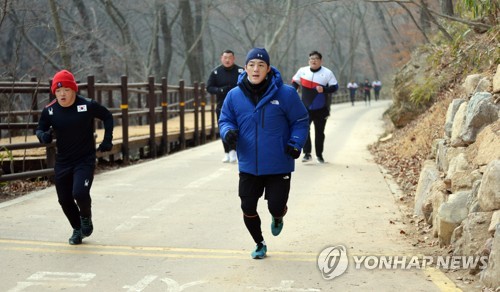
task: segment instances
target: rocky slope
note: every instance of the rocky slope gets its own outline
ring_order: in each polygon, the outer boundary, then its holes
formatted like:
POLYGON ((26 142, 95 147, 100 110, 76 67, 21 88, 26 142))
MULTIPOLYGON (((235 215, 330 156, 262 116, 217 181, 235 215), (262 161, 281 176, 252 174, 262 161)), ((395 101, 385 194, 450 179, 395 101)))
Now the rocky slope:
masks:
POLYGON ((433 255, 464 254, 490 256, 489 270, 446 270, 459 286, 469 291, 495 288, 499 286, 500 272, 492 266, 500 266, 500 243, 494 243, 495 228, 499 215, 498 206, 500 198, 496 166, 499 159, 500 128, 498 124, 500 81, 500 51, 498 46, 499 28, 480 35, 469 34, 450 44, 426 46, 415 52, 411 61, 402 68, 395 77, 393 92, 393 107, 387 111, 386 118, 392 129, 376 144, 370 147, 378 163, 382 165, 399 185, 402 192, 400 199, 405 211, 407 229, 404 233, 414 246, 419 246, 424 254, 433 255), (450 214, 457 214, 456 197, 467 197, 461 206, 464 216, 454 221, 445 216, 445 209, 451 209, 450 214), (484 230, 477 233, 471 231, 484 230))

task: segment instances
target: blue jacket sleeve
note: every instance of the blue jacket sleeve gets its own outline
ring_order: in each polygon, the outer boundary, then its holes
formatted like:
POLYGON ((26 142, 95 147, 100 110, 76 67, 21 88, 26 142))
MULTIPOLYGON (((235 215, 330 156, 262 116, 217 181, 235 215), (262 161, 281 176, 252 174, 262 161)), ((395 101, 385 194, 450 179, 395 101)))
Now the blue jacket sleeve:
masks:
POLYGON ((225 141, 225 137, 227 132, 232 129, 237 130, 238 128, 237 123, 236 116, 234 112, 233 99, 234 94, 230 91, 226 97, 223 104, 221 111, 220 117, 218 122, 221 139, 225 141))
POLYGON ((308 112, 296 91, 292 88, 290 88, 289 98, 287 98, 287 117, 289 121, 290 129, 290 135, 289 144, 293 144, 297 148, 301 150, 306 142, 309 132, 309 119, 308 112))

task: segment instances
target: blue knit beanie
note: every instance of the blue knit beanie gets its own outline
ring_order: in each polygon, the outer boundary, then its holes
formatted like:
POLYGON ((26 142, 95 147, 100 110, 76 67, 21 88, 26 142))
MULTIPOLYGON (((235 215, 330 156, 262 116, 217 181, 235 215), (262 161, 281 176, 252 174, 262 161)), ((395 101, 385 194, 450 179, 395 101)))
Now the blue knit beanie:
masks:
POLYGON ((270 58, 268 53, 265 48, 254 48, 250 50, 247 55, 245 64, 248 64, 249 61, 253 59, 259 59, 265 62, 266 62, 267 65, 270 65, 270 58))

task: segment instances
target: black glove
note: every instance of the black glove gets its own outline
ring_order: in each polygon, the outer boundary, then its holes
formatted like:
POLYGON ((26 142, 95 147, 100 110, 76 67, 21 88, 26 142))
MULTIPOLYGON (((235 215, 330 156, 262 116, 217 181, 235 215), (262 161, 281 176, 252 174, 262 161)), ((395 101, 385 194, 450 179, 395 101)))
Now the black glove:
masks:
POLYGON ((286 153, 292 157, 292 158, 296 159, 300 157, 301 151, 297 148, 294 146, 290 144, 287 144, 286 149, 286 153))
POLYGON ((233 87, 229 86, 222 86, 224 87, 220 87, 219 89, 222 94, 225 94, 233 87))
POLYGON ((237 142, 238 138, 238 130, 234 130, 232 129, 227 132, 225 136, 225 142, 229 145, 231 149, 235 149, 236 147, 237 142))
POLYGON ((107 141, 103 141, 99 146, 97 149, 97 151, 102 152, 106 152, 111 150, 113 146, 113 144, 112 143, 107 141))
POLYGON ((53 129, 51 128, 46 132, 39 130, 36 131, 36 135, 38 139, 41 144, 49 144, 52 142, 53 138, 53 129))

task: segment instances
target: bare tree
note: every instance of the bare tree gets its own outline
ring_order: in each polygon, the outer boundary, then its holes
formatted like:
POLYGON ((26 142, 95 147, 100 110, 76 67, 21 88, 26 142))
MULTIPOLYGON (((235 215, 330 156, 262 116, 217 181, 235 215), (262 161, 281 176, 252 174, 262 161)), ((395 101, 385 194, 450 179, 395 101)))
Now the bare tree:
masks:
POLYGON ((97 41, 93 36, 93 31, 92 22, 90 18, 89 14, 83 0, 73 0, 82 20, 82 24, 84 25, 86 30, 82 36, 85 41, 88 45, 86 49, 93 64, 94 75, 97 80, 104 82, 108 80, 104 71, 104 64, 100 50, 97 41))
POLYGON ((124 16, 111 0, 101 0, 105 7, 106 11, 114 24, 115 24, 121 35, 122 39, 122 45, 124 49, 125 53, 124 59, 122 60, 125 64, 125 74, 130 76, 132 80, 145 80, 144 75, 139 62, 140 56, 138 47, 134 40, 127 20, 124 16))
MULTIPOLYGON (((204 66, 203 62, 202 43, 202 37, 206 21, 206 17, 203 17, 202 7, 200 1, 195 1, 194 18, 191 9, 190 0, 179 0, 179 8, 181 12, 181 26, 185 43, 187 50, 185 56, 185 62, 189 69, 192 81, 200 81, 204 80, 202 74, 204 66)), ((183 65, 179 75, 180 78, 182 76, 184 69, 183 65)))
POLYGON ((67 45, 64 36, 60 20, 57 6, 54 0, 49 0, 49 4, 53 21, 56 34, 59 51, 62 59, 64 68, 68 70, 72 70, 71 67, 71 56, 67 45))
MULTIPOLYGON (((365 21, 365 17, 362 17, 360 21, 361 21, 361 26, 365 44, 366 45, 368 58, 372 68, 374 75, 375 79, 379 79, 379 75, 378 71, 377 66, 371 44, 370 38, 368 32, 367 25, 365 21)), ((358 4, 358 8, 361 15, 361 9, 358 4)), ((369 78, 367 77, 365 76, 365 78, 369 78)))

